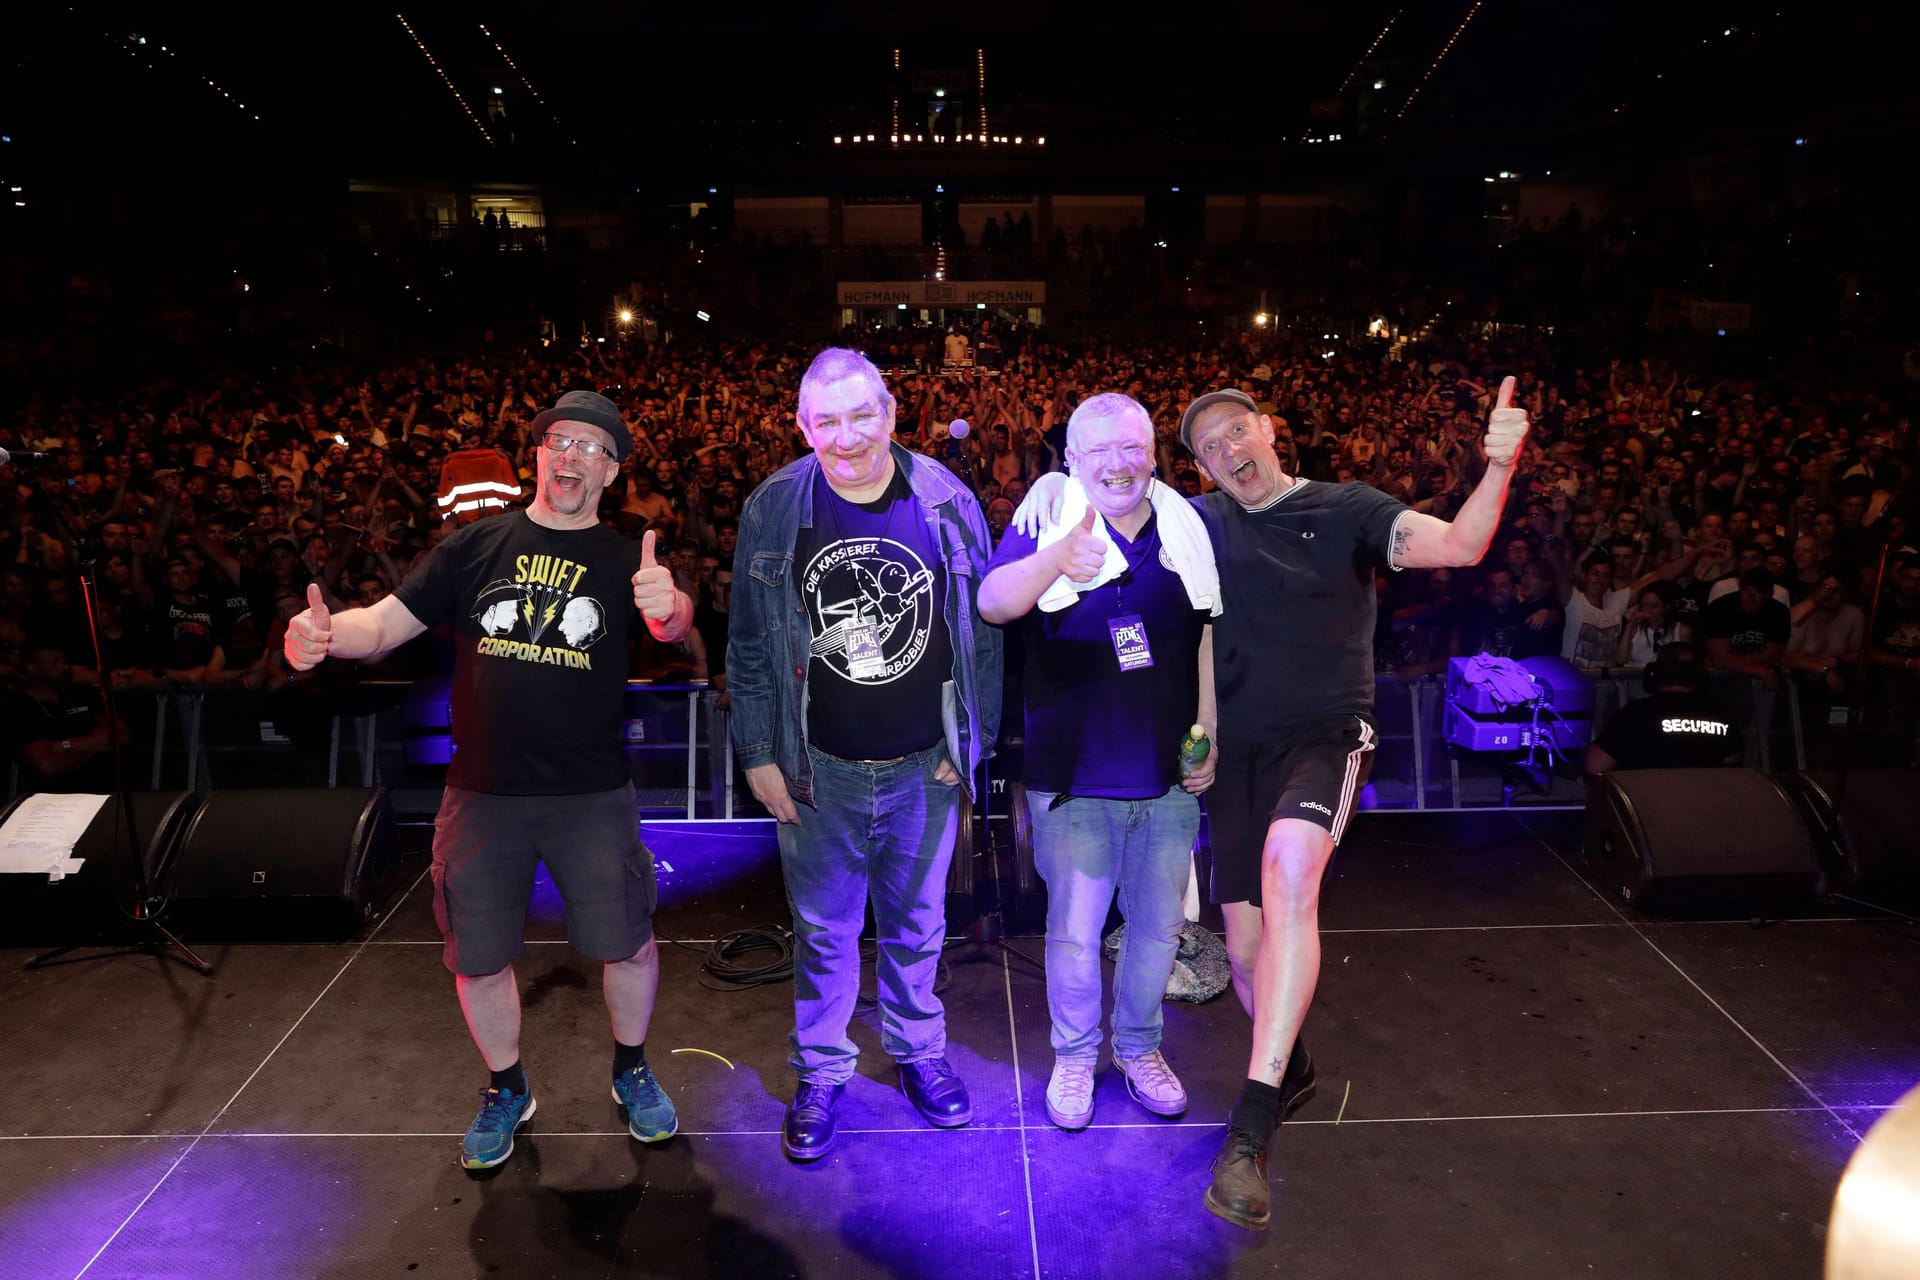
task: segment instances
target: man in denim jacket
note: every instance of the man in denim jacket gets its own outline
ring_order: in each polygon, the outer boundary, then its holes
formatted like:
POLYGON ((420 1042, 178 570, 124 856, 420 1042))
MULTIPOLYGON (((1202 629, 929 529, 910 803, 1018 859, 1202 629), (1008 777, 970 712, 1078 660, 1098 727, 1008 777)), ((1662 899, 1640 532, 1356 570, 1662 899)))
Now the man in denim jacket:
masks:
POLYGON ((992 546, 974 496, 942 465, 892 444, 895 403, 876 367, 855 351, 828 348, 815 358, 798 390, 797 423, 813 452, 767 479, 743 506, 736 549, 728 666, 735 743, 754 794, 775 817, 795 934, 795 1012, 789 1059, 800 1082, 785 1119, 783 1146, 794 1160, 817 1160, 833 1141, 836 1105, 855 1068, 856 1049, 846 1032, 859 988, 859 936, 870 896, 879 937, 877 972, 884 1047, 898 1061, 908 1099, 936 1127, 962 1126, 972 1117, 968 1093, 946 1060, 944 1009, 933 991, 944 932, 944 887, 956 836, 961 789, 969 792, 998 731, 1002 677, 1002 636, 978 614, 976 595, 992 546))

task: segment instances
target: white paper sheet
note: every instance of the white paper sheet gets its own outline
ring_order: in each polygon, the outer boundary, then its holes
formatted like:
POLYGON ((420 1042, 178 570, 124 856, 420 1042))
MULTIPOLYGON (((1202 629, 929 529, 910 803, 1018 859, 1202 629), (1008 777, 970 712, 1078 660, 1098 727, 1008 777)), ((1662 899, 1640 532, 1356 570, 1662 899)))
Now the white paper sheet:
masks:
POLYGON ((78 869, 81 860, 72 859, 72 851, 109 797, 101 794, 35 794, 22 801, 0 829, 0 873, 50 874, 54 879, 78 869))

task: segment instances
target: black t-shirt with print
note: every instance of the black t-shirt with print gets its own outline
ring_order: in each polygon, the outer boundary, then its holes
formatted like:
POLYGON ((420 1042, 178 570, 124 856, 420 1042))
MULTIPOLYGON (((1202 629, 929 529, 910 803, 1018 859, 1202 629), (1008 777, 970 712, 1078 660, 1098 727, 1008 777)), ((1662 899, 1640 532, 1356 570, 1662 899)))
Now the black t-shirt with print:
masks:
POLYGON ((1276 742, 1329 717, 1372 712, 1375 679, 1372 650, 1376 611, 1374 571, 1387 560, 1394 524, 1409 508, 1372 486, 1298 480, 1273 505, 1250 514, 1219 490, 1194 500, 1212 541, 1221 580, 1224 614, 1214 621, 1215 674, 1222 743, 1276 742))
POLYGON ((1788 607, 1769 597, 1757 613, 1748 613, 1741 608, 1740 595, 1736 592, 1711 602, 1701 615, 1700 633, 1704 639, 1723 639, 1728 641, 1731 652, 1743 655, 1757 653, 1770 642, 1787 643, 1791 630, 1791 615, 1788 607))
POLYGON ((100 710, 96 694, 89 690, 68 686, 60 689, 52 703, 42 702, 23 689, 0 704, 0 742, 8 759, 22 762, 20 778, 30 789, 64 793, 80 793, 113 790, 112 757, 104 754, 48 779, 40 779, 22 760, 22 751, 35 742, 55 742, 83 737, 100 726, 100 710))
POLYGON ((819 751, 845 759, 890 759, 929 748, 943 740, 942 688, 952 675, 952 646, 944 620, 945 574, 927 510, 913 495, 904 471, 896 468, 895 478, 883 496, 866 504, 853 504, 835 493, 822 475, 814 480, 813 525, 797 529, 794 569, 801 606, 809 612, 813 639, 807 713, 808 739, 819 751))
POLYGON ((1742 740, 1739 730, 1708 694, 1697 692, 1661 691, 1631 702, 1610 717, 1596 741, 1621 770, 1708 767, 1720 765, 1741 752, 1742 740))
POLYGON ((522 509, 474 522, 450 536, 415 566, 394 595, 427 626, 451 617, 455 636, 451 715, 455 751, 448 775, 449 786, 494 794, 563 795, 612 790, 631 779, 622 751, 629 632, 636 618, 630 581, 640 565, 640 543, 603 525, 560 531, 538 524, 522 509))
POLYGON ((222 629, 221 611, 212 599, 203 593, 194 592, 185 603, 170 593, 164 596, 156 611, 161 627, 161 651, 167 668, 177 670, 189 670, 206 665, 211 659, 222 629))

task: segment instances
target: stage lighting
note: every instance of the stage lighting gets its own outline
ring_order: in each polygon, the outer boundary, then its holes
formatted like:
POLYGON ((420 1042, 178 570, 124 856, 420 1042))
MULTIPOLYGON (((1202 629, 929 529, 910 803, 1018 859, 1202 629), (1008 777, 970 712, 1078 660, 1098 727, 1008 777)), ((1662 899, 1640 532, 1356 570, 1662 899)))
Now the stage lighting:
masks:
POLYGON ((1254 324, 1258 327, 1265 327, 1269 322, 1269 317, 1267 313, 1263 312, 1255 313, 1254 320, 1254 324))
POLYGON ((711 318, 710 314, 703 310, 696 310, 696 317, 703 322, 709 322, 711 318))
POLYGON ((632 312, 627 309, 621 309, 618 314, 618 318, 623 325, 632 321, 632 312))

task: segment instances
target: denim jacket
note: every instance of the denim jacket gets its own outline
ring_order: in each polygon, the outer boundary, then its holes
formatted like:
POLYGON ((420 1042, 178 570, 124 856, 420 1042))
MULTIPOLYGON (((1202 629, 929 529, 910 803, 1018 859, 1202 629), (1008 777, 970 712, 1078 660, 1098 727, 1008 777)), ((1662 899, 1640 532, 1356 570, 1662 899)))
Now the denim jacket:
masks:
MULTIPOLYGON (((798 529, 811 526, 818 461, 811 453, 764 480, 742 507, 735 556, 727 664, 734 744, 743 768, 777 764, 795 800, 812 804, 814 782, 805 749, 812 621, 796 587, 793 559, 798 529)), ((991 554, 990 535, 975 497, 943 465, 890 443, 895 464, 904 471, 943 559, 948 582, 944 610, 953 657, 952 675, 960 759, 953 761, 970 799, 979 764, 991 755, 1001 719, 1003 635, 999 629, 981 620, 976 595, 991 554)))

